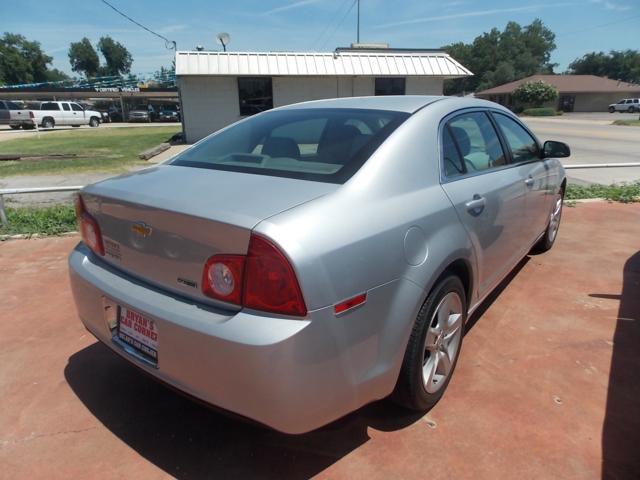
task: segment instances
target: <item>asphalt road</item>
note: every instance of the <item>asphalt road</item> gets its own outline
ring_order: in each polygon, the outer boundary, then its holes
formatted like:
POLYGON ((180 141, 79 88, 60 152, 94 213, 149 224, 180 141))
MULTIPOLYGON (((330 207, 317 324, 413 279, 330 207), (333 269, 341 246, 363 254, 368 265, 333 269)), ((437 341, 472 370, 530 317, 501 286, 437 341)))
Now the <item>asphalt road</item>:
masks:
MULTIPOLYGON (((563 160, 564 165, 579 164, 617 163, 640 162, 640 127, 610 125, 612 121, 618 119, 638 119, 638 114, 606 114, 574 114, 550 118, 524 118, 527 124, 541 140, 557 140, 565 142, 571 147, 572 153, 571 157, 563 160)), ((606 184, 636 181, 640 180, 640 167, 615 167, 617 168, 568 170, 568 179, 574 183, 597 183, 606 184)))

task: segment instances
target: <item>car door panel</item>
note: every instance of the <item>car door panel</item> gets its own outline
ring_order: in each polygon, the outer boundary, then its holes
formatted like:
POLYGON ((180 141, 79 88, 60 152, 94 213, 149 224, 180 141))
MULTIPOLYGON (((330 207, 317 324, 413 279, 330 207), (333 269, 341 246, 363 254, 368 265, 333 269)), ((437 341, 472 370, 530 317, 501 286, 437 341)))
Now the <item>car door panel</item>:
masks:
POLYGON ((443 184, 443 188, 455 207, 457 215, 469 235, 478 259, 479 278, 478 293, 481 298, 485 295, 498 283, 523 255, 523 244, 521 232, 522 214, 525 207, 525 188, 519 173, 509 167, 443 184))

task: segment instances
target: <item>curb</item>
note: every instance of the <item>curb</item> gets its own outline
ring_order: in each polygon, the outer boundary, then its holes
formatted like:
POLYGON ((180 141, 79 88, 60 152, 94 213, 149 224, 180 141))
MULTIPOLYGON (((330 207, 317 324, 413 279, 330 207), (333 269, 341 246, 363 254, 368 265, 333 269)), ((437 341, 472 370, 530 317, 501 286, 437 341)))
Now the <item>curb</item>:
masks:
POLYGON ((76 231, 71 231, 69 232, 63 232, 58 234, 54 234, 50 235, 37 233, 31 234, 24 234, 4 235, 0 235, 0 241, 18 240, 33 239, 38 239, 56 237, 68 237, 75 236, 80 233, 76 231))

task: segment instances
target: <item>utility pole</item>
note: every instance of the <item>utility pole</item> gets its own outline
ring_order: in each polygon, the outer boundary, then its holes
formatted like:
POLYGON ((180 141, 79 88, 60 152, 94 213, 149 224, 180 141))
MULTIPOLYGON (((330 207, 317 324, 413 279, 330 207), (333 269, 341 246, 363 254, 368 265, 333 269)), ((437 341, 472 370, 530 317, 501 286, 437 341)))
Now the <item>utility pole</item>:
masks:
POLYGON ((357 42, 355 43, 360 43, 360 0, 356 0, 357 2, 357 42))

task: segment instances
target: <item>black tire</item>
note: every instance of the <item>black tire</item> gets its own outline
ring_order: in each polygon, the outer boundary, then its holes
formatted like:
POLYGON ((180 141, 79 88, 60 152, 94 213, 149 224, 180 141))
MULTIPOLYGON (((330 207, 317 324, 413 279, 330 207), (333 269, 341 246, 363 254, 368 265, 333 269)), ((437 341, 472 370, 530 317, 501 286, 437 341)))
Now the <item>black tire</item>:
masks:
POLYGON ((81 127, 79 126, 81 125, 72 125, 72 127, 77 128, 81 127))
POLYGON ((628 113, 633 113, 635 112, 635 108, 632 106, 628 108, 628 113))
POLYGON ((424 411, 433 407, 443 395, 454 372, 458 360, 462 345, 464 325, 467 317, 467 304, 465 290, 461 280, 456 276, 451 274, 443 277, 432 290, 423 305, 415 321, 407 347, 398 380, 392 396, 393 401, 406 408, 417 411, 424 411), (461 304, 459 340, 454 358, 450 359, 450 369, 447 375, 437 387, 437 391, 430 393, 426 390, 423 369, 432 353, 424 347, 429 327, 435 326, 438 319, 434 317, 436 310, 442 301, 451 293, 458 296, 461 304))
POLYGON ((90 127, 96 128, 97 127, 101 124, 100 123, 99 119, 95 117, 91 117, 89 123, 90 127))
POLYGON ((42 122, 42 127, 46 129, 51 129, 55 127, 55 121, 53 118, 49 117, 45 117, 42 122))
POLYGON ((609 107, 608 109, 609 113, 613 113, 615 112, 615 108, 613 107, 609 107))
POLYGON ((27 125, 26 124, 21 127, 25 130, 31 130, 35 129, 35 125, 31 124, 27 125))
POLYGON ((17 130, 21 128, 21 125, 10 125, 10 128, 13 130, 17 130))
POLYGON ((558 193, 559 197, 559 210, 556 225, 552 224, 553 216, 557 207, 558 197, 555 200, 550 213, 550 218, 544 233, 538 242, 532 247, 531 253, 538 254, 543 253, 551 249, 553 246, 557 237, 561 221, 564 198, 564 190, 562 187, 558 193))

